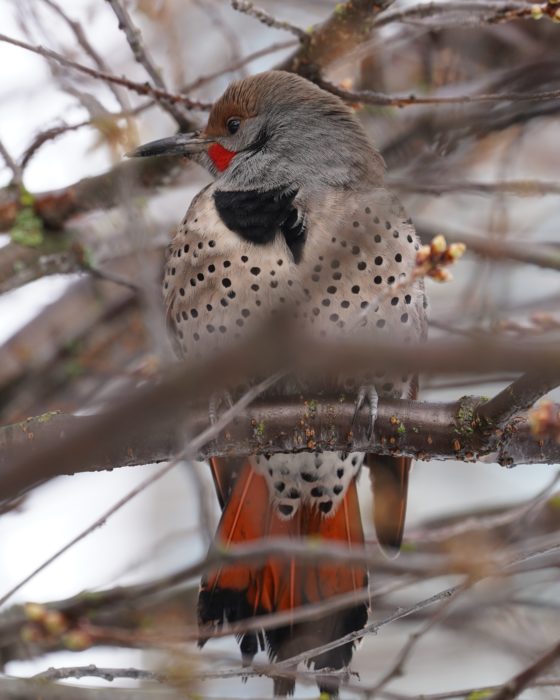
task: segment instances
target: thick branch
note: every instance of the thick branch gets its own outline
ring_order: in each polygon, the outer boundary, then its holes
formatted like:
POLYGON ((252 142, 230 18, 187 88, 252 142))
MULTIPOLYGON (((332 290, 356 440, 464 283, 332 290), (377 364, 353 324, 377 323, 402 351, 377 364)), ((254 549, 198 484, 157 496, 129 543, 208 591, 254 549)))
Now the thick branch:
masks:
MULTIPOLYGON (((144 190, 151 190, 161 184, 170 184, 183 170, 186 164, 183 160, 172 157, 160 157, 127 161, 100 175, 82 179, 70 186, 59 190, 48 191, 34 195, 33 210, 50 229, 60 229, 71 217, 98 209, 106 210, 120 203, 122 196, 122 183, 126 183, 127 195, 131 197, 144 190)), ((15 224, 17 215, 27 206, 21 201, 19 192, 13 188, 0 189, 0 231, 7 231, 15 224)))
POLYGON ((313 29, 307 42, 278 67, 280 69, 298 73, 310 79, 317 79, 324 68, 368 39, 372 28, 378 15, 392 4, 394 0, 350 0, 337 5, 332 15, 324 22, 313 29))
MULTIPOLYGON (((367 451, 380 454, 401 454, 423 459, 457 459, 472 461, 491 455, 490 460, 510 466, 522 463, 557 463, 560 459, 560 445, 552 441, 540 442, 531 436, 525 414, 516 415, 498 434, 484 422, 476 421, 474 410, 482 401, 476 397, 466 397, 454 403, 430 403, 384 399, 380 400, 374 440, 370 443, 366 437, 368 421, 367 412, 362 412, 351 437, 349 433, 354 409, 352 401, 299 399, 260 401, 239 414, 235 421, 218 439, 203 450, 200 456, 262 454, 308 450, 344 450, 367 451)), ((136 422, 127 430, 114 430, 99 443, 90 439, 74 452, 69 446, 82 435, 97 435, 101 416, 75 416, 64 414, 48 414, 0 429, 0 488, 3 494, 16 494, 54 476, 163 461, 172 457, 178 446, 177 425, 188 423, 190 432, 199 433, 208 423, 207 404, 192 408, 187 408, 156 428, 147 431, 145 422, 136 422)))

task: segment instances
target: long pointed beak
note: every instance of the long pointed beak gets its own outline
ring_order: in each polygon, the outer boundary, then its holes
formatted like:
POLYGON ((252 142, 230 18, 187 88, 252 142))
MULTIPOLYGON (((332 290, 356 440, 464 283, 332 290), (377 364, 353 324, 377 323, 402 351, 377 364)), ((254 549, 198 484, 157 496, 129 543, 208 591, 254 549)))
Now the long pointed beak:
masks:
POLYGON ((201 136, 199 131, 190 133, 178 133, 173 136, 153 141, 142 145, 127 154, 127 157, 139 157, 162 156, 176 155, 183 156, 200 152, 206 149, 206 148, 215 141, 201 136))

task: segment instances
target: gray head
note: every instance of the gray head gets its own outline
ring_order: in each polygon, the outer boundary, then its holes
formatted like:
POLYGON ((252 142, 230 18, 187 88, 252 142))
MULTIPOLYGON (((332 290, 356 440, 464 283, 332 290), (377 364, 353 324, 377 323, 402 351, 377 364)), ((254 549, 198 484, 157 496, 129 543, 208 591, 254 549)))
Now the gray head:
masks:
POLYGON ((134 155, 154 155, 158 153, 177 153, 190 154, 219 180, 220 189, 266 189, 289 185, 314 187, 324 185, 335 187, 350 187, 366 182, 370 185, 382 185, 384 163, 350 109, 338 98, 297 75, 280 71, 269 71, 232 83, 211 109, 207 126, 189 140, 183 134, 142 147, 134 155))

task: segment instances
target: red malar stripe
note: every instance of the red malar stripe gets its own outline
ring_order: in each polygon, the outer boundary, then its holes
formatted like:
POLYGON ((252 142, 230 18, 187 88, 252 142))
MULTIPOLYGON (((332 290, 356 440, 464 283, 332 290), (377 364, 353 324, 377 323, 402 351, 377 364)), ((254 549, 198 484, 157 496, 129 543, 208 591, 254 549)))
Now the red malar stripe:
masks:
POLYGON ((218 170, 223 172, 229 165, 231 160, 236 154, 236 152, 227 150, 222 146, 217 143, 211 146, 208 150, 208 154, 218 170))

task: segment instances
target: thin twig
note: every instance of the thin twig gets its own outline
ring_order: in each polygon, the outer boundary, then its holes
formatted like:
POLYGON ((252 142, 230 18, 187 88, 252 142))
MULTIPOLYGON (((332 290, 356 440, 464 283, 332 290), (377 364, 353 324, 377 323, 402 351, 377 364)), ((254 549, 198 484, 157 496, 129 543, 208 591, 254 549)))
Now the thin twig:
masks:
POLYGON ((54 681, 68 679, 79 679, 89 677, 99 678, 111 682, 117 678, 125 678, 139 680, 154 680, 160 682, 162 677, 154 672, 132 668, 110 668, 98 667, 92 664, 86 666, 50 668, 31 677, 35 681, 54 681))
POLYGON ((12 185, 20 185, 22 182, 22 169, 16 162, 11 155, 2 141, 0 139, 0 154, 4 160, 6 165, 12 173, 12 185))
POLYGON ((497 691, 488 698, 488 700, 512 700, 520 695, 522 691, 528 687, 538 676, 543 674, 550 666, 560 659, 560 642, 558 642, 529 666, 512 678, 497 691))
POLYGON ((421 96, 412 94, 408 96, 396 96, 369 90, 346 90, 322 78, 315 81, 322 88, 348 102, 374 105, 378 106, 403 107, 414 105, 438 105, 471 104, 502 102, 542 102, 560 99, 560 90, 553 90, 538 92, 511 92, 465 95, 447 96, 421 96))
POLYGON ((265 380, 248 390, 232 407, 222 414, 216 422, 193 438, 185 449, 165 466, 143 481, 115 503, 88 527, 84 529, 14 586, 0 598, 0 606, 4 604, 10 597, 77 543, 103 525, 108 519, 136 496, 171 471, 181 460, 194 458, 201 447, 220 433, 236 415, 238 411, 246 407, 264 391, 278 381, 281 375, 276 375, 265 380))
POLYGON ((521 197, 539 197, 547 195, 560 195, 560 187, 559 183, 536 180, 514 180, 498 182, 453 181, 433 183, 412 179, 387 178, 387 184, 393 189, 403 192, 431 196, 440 196, 450 194, 458 194, 488 195, 503 194, 521 197))
POLYGON ((231 5, 233 9, 253 17, 266 26, 277 29, 287 31, 293 34, 303 43, 308 42, 310 38, 309 34, 299 27, 289 22, 277 19, 264 10, 256 7, 252 3, 247 0, 231 0, 231 5))
MULTIPOLYGON (((152 80, 153 84, 162 91, 167 91, 167 87, 162 77, 143 41, 141 31, 134 23, 125 5, 118 0, 106 0, 111 7, 119 22, 119 27, 124 33, 135 58, 138 63, 142 65, 152 80)), ((190 121, 181 104, 176 105, 164 99, 160 101, 161 107, 171 115, 180 127, 186 130, 190 125, 190 121)))
POLYGON ((159 102, 163 100, 173 103, 180 103, 191 109, 206 111, 210 109, 212 105, 208 103, 192 100, 185 95, 171 93, 156 87, 147 82, 140 83, 88 67, 71 60, 52 50, 39 46, 35 46, 28 43, 0 33, 0 40, 31 52, 56 61, 62 65, 73 69, 100 80, 120 85, 138 94, 152 97, 159 102))
MULTIPOLYGON (((107 73, 111 72, 108 66, 102 57, 96 50, 90 42, 81 24, 68 16, 58 3, 53 0, 41 0, 50 8, 61 17, 75 35, 76 39, 85 52, 93 61, 100 71, 107 73)), ((130 105, 126 93, 113 84, 109 83, 109 88, 114 95, 122 110, 125 111, 130 110, 130 105)))

